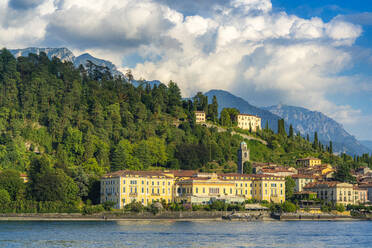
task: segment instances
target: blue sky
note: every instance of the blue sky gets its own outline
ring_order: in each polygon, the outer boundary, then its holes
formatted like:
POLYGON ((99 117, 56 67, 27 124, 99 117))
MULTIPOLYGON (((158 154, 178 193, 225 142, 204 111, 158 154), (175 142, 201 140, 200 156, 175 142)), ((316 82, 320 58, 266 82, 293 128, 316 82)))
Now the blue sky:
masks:
POLYGON ((273 105, 280 103, 298 106, 322 112, 338 121, 352 134, 361 139, 372 139, 372 46, 372 0, 339 1, 301 0, 106 0, 2 0, 0 4, 0 46, 9 48, 40 47, 67 47, 77 55, 88 52, 94 56, 112 61, 123 71, 130 69, 136 77, 165 82, 172 80, 178 83, 185 98, 198 92, 213 89, 223 89, 242 97, 252 104, 259 106, 273 105))

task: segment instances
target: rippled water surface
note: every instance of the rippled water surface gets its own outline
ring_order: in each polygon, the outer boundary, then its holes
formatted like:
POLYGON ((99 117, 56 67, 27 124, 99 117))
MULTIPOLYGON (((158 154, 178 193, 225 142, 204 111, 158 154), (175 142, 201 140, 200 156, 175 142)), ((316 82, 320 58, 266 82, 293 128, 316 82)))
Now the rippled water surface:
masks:
POLYGON ((0 247, 135 247, 259 247, 368 247, 372 247, 372 222, 327 222, 304 221, 288 222, 235 222, 213 221, 128 221, 106 222, 92 221, 88 222, 15 222, 0 221, 0 247))

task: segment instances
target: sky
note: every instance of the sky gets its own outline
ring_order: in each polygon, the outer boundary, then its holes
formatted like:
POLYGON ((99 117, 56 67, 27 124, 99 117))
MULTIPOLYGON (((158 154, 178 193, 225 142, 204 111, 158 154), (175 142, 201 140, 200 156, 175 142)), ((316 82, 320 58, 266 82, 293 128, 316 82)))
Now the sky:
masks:
POLYGON ((324 113, 342 124, 346 130, 361 140, 372 139, 372 0, 322 0, 146 0, 0 0, 0 47, 12 48, 39 47, 67 47, 77 55, 87 52, 99 58, 110 60, 122 71, 131 70, 136 78, 166 82, 173 80, 179 85, 184 97, 192 96, 199 91, 205 92, 211 89, 224 89, 243 98, 253 105, 262 106, 285 104, 303 107, 324 113))

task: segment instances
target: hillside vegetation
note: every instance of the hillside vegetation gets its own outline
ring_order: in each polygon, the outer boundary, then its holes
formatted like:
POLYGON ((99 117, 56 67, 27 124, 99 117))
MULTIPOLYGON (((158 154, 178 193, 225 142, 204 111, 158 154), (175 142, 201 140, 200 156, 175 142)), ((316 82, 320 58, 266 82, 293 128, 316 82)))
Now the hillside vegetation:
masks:
POLYGON ((31 201, 30 206, 35 206, 35 202, 68 202, 91 201, 97 204, 99 196, 98 177, 107 172, 125 169, 137 170, 172 169, 196 169, 207 171, 236 172, 237 151, 243 138, 239 135, 231 135, 233 130, 255 136, 266 141, 267 145, 255 140, 246 140, 251 151, 252 161, 271 162, 293 166, 298 157, 315 156, 333 164, 345 164, 347 168, 370 164, 371 159, 368 155, 355 159, 348 156, 334 156, 330 150, 317 143, 311 143, 299 135, 272 132, 268 127, 255 134, 234 128, 234 115, 236 111, 227 110, 218 119, 218 104, 215 98, 209 105, 207 97, 199 93, 191 100, 182 100, 180 90, 175 82, 151 86, 145 83, 136 87, 121 78, 113 77, 108 71, 91 63, 88 72, 82 67, 76 70, 71 62, 62 62, 55 58, 51 60, 43 53, 15 59, 9 51, 3 49, 0 53, 0 170, 13 175, 20 172, 27 172, 31 181, 24 187, 15 188, 3 187, 9 192, 11 201, 23 200, 31 201), (194 110, 204 110, 208 115, 209 121, 225 126, 227 132, 220 132, 215 128, 209 128, 195 123, 194 110))

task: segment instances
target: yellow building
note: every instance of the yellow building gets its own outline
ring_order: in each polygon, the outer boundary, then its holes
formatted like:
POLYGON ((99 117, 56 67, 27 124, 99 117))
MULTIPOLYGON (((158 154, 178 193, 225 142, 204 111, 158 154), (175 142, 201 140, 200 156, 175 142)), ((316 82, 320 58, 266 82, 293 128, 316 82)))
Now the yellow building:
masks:
POLYGON ((311 183, 305 186, 303 189, 312 191, 317 193, 317 197, 322 200, 323 200, 337 204, 342 204, 344 205, 365 203, 367 200, 367 191, 359 188, 354 185, 348 183, 336 182, 329 182, 323 181, 325 182, 319 182, 311 183))
POLYGON ((277 203, 281 203, 285 202, 285 178, 276 176, 266 175, 256 175, 234 174, 222 174, 221 177, 222 179, 227 180, 234 182, 237 196, 241 196, 247 199, 255 199, 259 201, 265 201, 277 203))
POLYGON ((176 182, 174 190, 175 201, 183 203, 200 204, 206 204, 211 202, 215 200, 221 200, 230 203, 244 202, 244 197, 238 196, 236 194, 236 190, 234 182, 219 179, 216 173, 196 173, 193 177, 183 180, 182 179, 176 182))
POLYGON ((304 174, 296 174, 291 176, 294 180, 296 184, 295 188, 294 189, 295 192, 301 192, 303 191, 303 187, 310 183, 314 182, 316 181, 316 177, 312 175, 304 174))
POLYGON ((114 207, 119 209, 134 201, 139 202, 146 206, 154 202, 165 200, 166 203, 176 202, 196 204, 205 204, 216 200, 220 200, 229 203, 238 203, 250 199, 255 199, 261 201, 265 200, 270 202, 281 203, 285 201, 285 178, 268 175, 220 174, 210 173, 204 173, 192 171, 119 171, 105 175, 101 180, 101 203, 109 201, 117 203, 114 207))
POLYGON ((312 167, 317 165, 321 165, 322 160, 317 158, 313 158, 309 157, 311 158, 298 159, 296 163, 298 165, 296 166, 305 167, 312 167))
POLYGON ((197 124, 201 123, 205 123, 206 121, 206 115, 204 111, 195 111, 194 114, 195 112, 196 122, 197 124))
POLYGON ((116 202, 115 208, 119 209, 125 207, 123 206, 134 201, 139 202, 146 206, 156 201, 160 201, 164 200, 168 203, 171 203, 173 199, 172 194, 174 183, 174 179, 172 175, 167 175, 162 172, 156 171, 119 171, 105 175, 101 180, 101 203, 108 201, 116 202))
POLYGON ((257 116, 246 114, 240 114, 236 116, 237 126, 242 129, 247 130, 251 129, 254 133, 255 132, 261 129, 261 118, 257 116))

